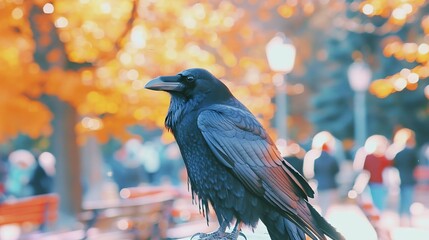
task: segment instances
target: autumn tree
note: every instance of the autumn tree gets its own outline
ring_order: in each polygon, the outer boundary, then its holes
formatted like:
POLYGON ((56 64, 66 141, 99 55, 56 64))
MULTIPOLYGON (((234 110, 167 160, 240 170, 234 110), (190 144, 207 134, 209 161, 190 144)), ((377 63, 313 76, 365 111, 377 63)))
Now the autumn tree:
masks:
POLYGON ((190 1, 159 2, 131 1, 70 1, 64 0, 40 1, 4 1, 0 6, 4 17, 1 31, 5 36, 2 40, 2 80, 2 117, 0 135, 3 142, 22 134, 35 138, 50 135, 52 131, 51 121, 54 116, 40 96, 46 95, 53 96, 73 107, 79 117, 76 128, 80 141, 87 134, 96 134, 102 142, 111 137, 127 138, 126 126, 137 124, 161 127, 168 99, 165 95, 152 94, 142 90, 145 82, 157 75, 175 73, 189 67, 206 67, 217 75, 237 84, 247 84, 250 88, 238 90, 238 95, 244 97, 252 91, 259 98, 251 106, 266 123, 272 114, 273 108, 266 108, 270 103, 270 88, 259 86, 271 83, 265 63, 263 48, 268 37, 257 33, 254 26, 247 25, 248 17, 245 11, 228 2, 216 1, 201 3, 190 1), (152 107, 153 101, 161 105, 158 109, 152 107), (11 47, 10 42, 18 43, 11 47))

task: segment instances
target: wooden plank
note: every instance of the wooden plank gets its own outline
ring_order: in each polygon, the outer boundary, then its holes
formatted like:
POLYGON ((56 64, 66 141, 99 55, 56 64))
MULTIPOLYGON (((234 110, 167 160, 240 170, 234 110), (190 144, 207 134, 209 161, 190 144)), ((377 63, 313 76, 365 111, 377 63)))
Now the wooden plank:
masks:
POLYGON ((46 194, 37 196, 13 200, 4 202, 0 204, 0 225, 11 224, 15 223, 18 224, 29 223, 42 224, 55 221, 57 219, 58 203, 59 199, 56 194, 46 194))

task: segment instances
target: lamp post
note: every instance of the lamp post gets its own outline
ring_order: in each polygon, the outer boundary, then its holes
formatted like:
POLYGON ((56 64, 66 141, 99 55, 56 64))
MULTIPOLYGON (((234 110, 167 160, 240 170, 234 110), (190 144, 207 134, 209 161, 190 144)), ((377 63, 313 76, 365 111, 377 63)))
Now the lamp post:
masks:
POLYGON ((369 86, 371 80, 372 74, 371 70, 365 62, 361 61, 356 61, 349 66, 348 73, 348 77, 349 83, 351 87, 355 92, 354 99, 354 125, 355 141, 356 147, 360 147, 364 145, 367 136, 366 115, 366 92, 369 86))
POLYGON ((282 140, 285 144, 288 136, 286 123, 287 121, 287 107, 286 76, 292 69, 294 65, 296 53, 296 50, 291 41, 282 33, 277 33, 275 37, 270 40, 266 46, 266 53, 269 66, 272 71, 277 73, 273 78, 273 82, 276 88, 276 92, 275 101, 277 108, 275 119, 275 124, 277 129, 278 135, 278 140, 282 140))

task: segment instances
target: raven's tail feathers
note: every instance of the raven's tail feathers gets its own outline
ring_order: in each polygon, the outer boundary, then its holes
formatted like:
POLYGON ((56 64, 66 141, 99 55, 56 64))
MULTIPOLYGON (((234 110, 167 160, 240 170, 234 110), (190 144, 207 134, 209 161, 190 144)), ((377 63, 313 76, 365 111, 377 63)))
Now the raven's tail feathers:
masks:
POLYGON ((318 227, 323 233, 331 238, 331 239, 336 240, 344 240, 345 238, 329 223, 314 209, 312 205, 308 203, 309 204, 307 204, 311 214, 318 227))
POLYGON ((269 211, 261 217, 261 221, 266 225, 267 229, 272 240, 306 240, 305 231, 308 236, 314 239, 322 240, 326 240, 325 235, 329 237, 333 240, 344 240, 345 238, 330 224, 315 210, 311 204, 307 203, 312 219, 310 224, 298 221, 295 218, 293 222, 279 213, 275 211, 269 211))
POLYGON ((286 218, 280 215, 279 213, 273 211, 268 213, 261 218, 261 220, 266 226, 271 239, 274 240, 305 240, 305 236, 303 231, 293 223, 286 218))

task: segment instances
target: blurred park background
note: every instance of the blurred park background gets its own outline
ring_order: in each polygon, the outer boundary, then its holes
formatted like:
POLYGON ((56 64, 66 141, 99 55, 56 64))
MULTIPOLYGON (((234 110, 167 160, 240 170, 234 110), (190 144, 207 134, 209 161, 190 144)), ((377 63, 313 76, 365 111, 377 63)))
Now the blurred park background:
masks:
POLYGON ((406 144, 399 145, 394 140, 395 133, 404 128, 414 131, 415 142, 411 146, 418 161, 414 175, 416 183, 411 214, 420 220, 403 225, 397 210, 400 189, 398 169, 389 173, 385 184, 389 190, 388 219, 389 232, 378 232, 378 239, 392 239, 403 232, 393 233, 395 229, 428 229, 429 187, 429 3, 424 0, 287 0, 245 1, 239 0, 173 1, 136 0, 0 0, 0 239, 14 239, 18 236, 24 239, 62 238, 125 239, 130 236, 165 238, 168 231, 178 238, 181 224, 196 219, 206 228, 204 217, 200 214, 187 190, 187 179, 178 149, 171 134, 163 129, 170 96, 145 90, 145 83, 159 75, 175 74, 187 68, 196 67, 205 68, 224 81, 232 91, 258 118, 277 142, 283 154, 302 160, 315 148, 314 136, 323 131, 329 135, 321 138, 331 143, 315 145, 333 154, 340 166, 337 181, 340 189, 338 209, 350 203, 355 204, 369 223, 377 232, 380 220, 370 216, 364 190, 368 181, 356 162, 376 150, 367 137, 376 135, 384 139, 384 155, 391 160, 406 144), (46 196, 40 204, 54 203, 52 220, 44 209, 37 220, 14 219, 5 212, 21 215, 12 205, 34 207, 35 195, 46 196), (144 205, 152 206, 162 203, 160 210, 133 215, 144 205), (138 226, 140 222, 150 221, 154 217, 157 227, 138 226))

